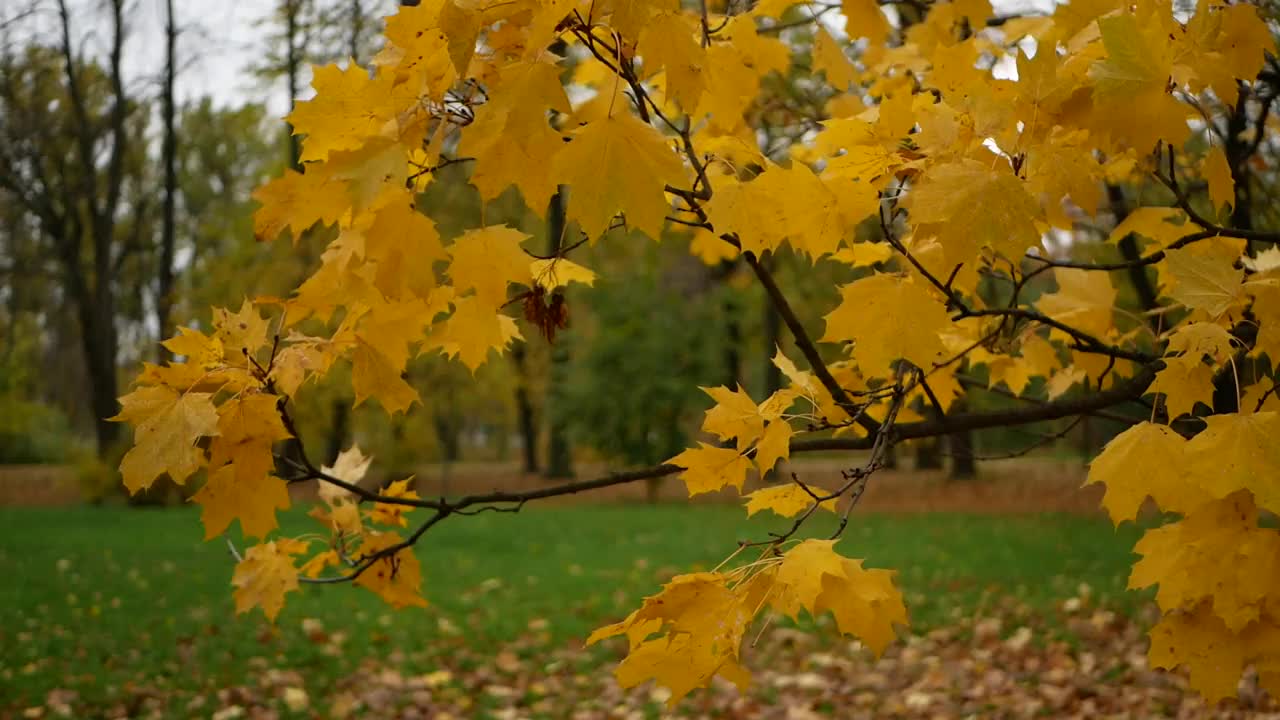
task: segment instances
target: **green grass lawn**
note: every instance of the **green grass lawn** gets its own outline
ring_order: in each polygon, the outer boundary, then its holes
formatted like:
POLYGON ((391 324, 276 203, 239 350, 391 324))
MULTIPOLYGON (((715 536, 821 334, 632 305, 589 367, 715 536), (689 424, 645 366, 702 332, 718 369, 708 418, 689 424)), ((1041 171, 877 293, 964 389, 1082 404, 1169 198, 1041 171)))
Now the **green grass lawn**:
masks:
MULTIPOLYGON (((74 688, 84 699, 109 703, 141 685, 165 693, 200 693, 240 683, 263 667, 296 669, 320 689, 368 657, 399 657, 410 672, 430 672, 435 662, 464 646, 474 658, 545 622, 552 643, 574 643, 599 625, 622 617, 673 573, 713 567, 733 549, 737 538, 758 540, 790 524, 780 519, 747 521, 739 508, 698 506, 577 506, 453 518, 429 532, 419 550, 430 609, 393 611, 366 591, 346 586, 307 586, 292 595, 273 629, 258 611, 236 617, 229 582, 234 564, 222 539, 204 543, 197 511, 105 508, 0 509, 0 710, 40 703, 51 688, 74 688), (330 637, 322 643, 309 640, 304 621, 314 637, 317 620, 330 637)), ((1048 609, 1087 583, 1101 602, 1125 611, 1144 598, 1123 591, 1138 530, 1130 525, 1114 531, 1105 519, 1055 515, 1001 517, 946 514, 895 516, 855 514, 839 547, 845 555, 866 558, 869 566, 899 569, 916 633, 946 623, 958 614, 971 616, 996 597, 1015 596, 1034 608, 1048 609)), ((286 533, 315 532, 316 525, 296 510, 282 517, 286 533)), ((829 534, 834 520, 824 515, 806 528, 814 535, 829 534)))

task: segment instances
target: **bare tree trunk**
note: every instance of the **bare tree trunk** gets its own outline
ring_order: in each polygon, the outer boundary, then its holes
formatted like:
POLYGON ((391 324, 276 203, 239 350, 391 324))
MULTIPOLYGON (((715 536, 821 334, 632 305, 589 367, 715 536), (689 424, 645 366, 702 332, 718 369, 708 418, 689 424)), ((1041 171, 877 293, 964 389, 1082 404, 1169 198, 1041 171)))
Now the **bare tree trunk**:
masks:
POLYGON ((364 10, 362 0, 350 0, 350 9, 351 17, 348 50, 350 58, 355 62, 359 62, 362 56, 361 45, 364 28, 364 10))
POLYGON ((781 317, 772 301, 766 296, 764 303, 764 315, 763 319, 764 335, 764 375, 764 397, 767 397, 782 387, 782 374, 780 369, 774 364, 773 359, 780 345, 782 324, 781 317))
MULTIPOLYGON (((546 409, 545 413, 548 419, 548 442, 547 463, 544 475, 549 478, 565 478, 573 476, 571 448, 563 421, 558 418, 555 412, 546 409)), ((548 256, 554 255, 559 252, 562 237, 565 229, 564 187, 559 187, 551 199, 547 214, 548 256)), ((551 376, 556 377, 567 360, 567 349, 563 343, 553 346, 551 356, 551 376)), ((546 405, 550 407, 552 393, 548 393, 546 405)))
MULTIPOLYGON (((976 461, 974 455, 975 450, 972 431, 966 430, 947 435, 946 440, 951 457, 950 480, 961 480, 974 478, 977 474, 976 461)), ((959 400, 950 408, 951 412, 963 412, 965 408, 963 400, 959 400)))
MULTIPOLYGON (((177 142, 175 88, 177 67, 176 48, 178 31, 175 15, 174 0, 166 0, 166 64, 162 98, 162 119, 164 127, 164 135, 162 147, 162 161, 164 168, 164 192, 162 214, 162 227, 157 274, 156 320, 159 338, 163 340, 171 335, 171 318, 174 299, 174 261, 176 237, 177 157, 177 142)), ((162 357, 169 354, 158 344, 162 357)))
POLYGON ((71 19, 65 0, 58 0, 61 29, 61 45, 70 102, 78 124, 77 142, 82 175, 80 195, 87 212, 91 242, 91 270, 86 273, 81 258, 81 239, 78 231, 61 238, 64 269, 74 284, 72 294, 79 305, 83 349, 91 384, 91 404, 94 415, 97 447, 100 456, 107 455, 120 435, 119 425, 105 419, 116 414, 118 389, 116 370, 118 339, 115 324, 115 242, 116 215, 120 200, 128 138, 126 131, 127 103, 122 74, 122 62, 124 35, 123 0, 110 0, 113 35, 107 64, 113 100, 108 116, 109 138, 105 188, 99 182, 98 151, 77 69, 78 65, 71 39, 71 19))
POLYGON ((522 344, 516 344, 512 351, 512 360, 516 370, 517 383, 515 396, 525 472, 530 474, 539 472, 537 453, 538 432, 536 418, 529 392, 529 373, 526 361, 526 347, 522 344))
MULTIPOLYGON (((302 58, 302 48, 298 36, 300 32, 299 18, 304 0, 284 0, 286 32, 286 49, 285 66, 291 111, 295 104, 298 93, 298 79, 302 58)), ((288 161, 290 168, 301 171, 300 153, 301 154, 300 140, 290 125, 287 129, 288 135, 288 161)))

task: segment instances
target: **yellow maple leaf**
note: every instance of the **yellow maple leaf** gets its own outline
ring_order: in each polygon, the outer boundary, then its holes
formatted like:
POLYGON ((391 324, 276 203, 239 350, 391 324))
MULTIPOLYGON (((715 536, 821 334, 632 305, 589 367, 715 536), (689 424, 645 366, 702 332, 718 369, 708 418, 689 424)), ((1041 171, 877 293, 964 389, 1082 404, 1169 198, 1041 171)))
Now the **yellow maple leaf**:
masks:
POLYGON ((762 476, 772 470, 778 461, 788 459, 790 450, 790 441, 794 433, 789 423, 781 418, 768 423, 757 445, 754 459, 762 476))
MULTIPOLYGON (((757 490, 747 495, 746 509, 749 517, 763 510, 769 510, 783 517, 793 517, 806 510, 816 502, 812 494, 796 484, 789 484, 757 490)), ((820 508, 835 513, 836 497, 819 503, 820 508)), ((815 490, 820 496, 827 493, 821 488, 815 490)))
POLYGON ((686 469, 681 476, 687 487, 690 496, 716 491, 730 485, 741 491, 747 473, 751 468, 750 460, 733 448, 720 448, 704 443, 699 443, 699 447, 685 450, 667 462, 686 469))
POLYGON ((191 328, 184 327, 179 329, 179 334, 163 342, 162 345, 176 356, 184 357, 186 362, 198 367, 206 369, 213 368, 223 363, 224 347, 222 342, 216 335, 211 337, 191 328))
POLYGON ((1212 703, 1235 695, 1245 663, 1245 645, 1204 605, 1188 612, 1164 614, 1149 634, 1151 641, 1148 657, 1152 667, 1172 669, 1180 665, 1186 666, 1190 673, 1190 686, 1212 703))
POLYGON ((641 230, 652 238, 659 238, 669 208, 664 189, 667 185, 687 187, 683 163, 657 130, 631 116, 624 107, 615 107, 612 115, 589 123, 575 132, 571 141, 557 153, 552 163, 551 172, 562 184, 570 185, 567 218, 578 223, 593 242, 603 234, 617 214, 624 213, 628 226, 641 230))
POLYGON ((1184 414, 1192 413, 1196 404, 1201 403, 1212 406, 1213 388, 1213 368, 1205 364, 1200 357, 1185 356, 1166 359, 1164 368, 1157 372, 1154 382, 1147 389, 1146 393, 1162 393, 1165 397, 1164 401, 1170 420, 1174 419, 1184 414))
POLYGON ((944 347, 939 334, 950 322, 943 304, 934 298, 925 286, 895 275, 878 274, 841 286, 841 304, 825 317, 826 330, 822 340, 826 342, 853 342, 852 357, 866 376, 889 377, 891 362, 903 358, 918 367, 928 370, 944 347))
POLYGON ((305 550, 305 544, 296 541, 285 540, 265 542, 249 548, 242 559, 236 566, 232 581, 237 615, 259 606, 272 623, 283 606, 286 593, 298 590, 298 571, 291 556, 305 550))
POLYGON ((762 605, 759 584, 747 581, 730 588, 728 576, 713 571, 675 576, 658 594, 646 598, 642 606, 623 622, 597 629, 588 640, 588 644, 619 634, 626 634, 630 642, 629 654, 614 672, 621 687, 631 687, 651 679, 670 690, 669 708, 695 688, 709 685, 714 676, 721 675, 744 689, 750 676, 738 663, 738 654, 743 634, 762 605), (650 634, 666 631, 654 640, 645 640, 650 634))
POLYGON ((677 13, 658 13, 646 24, 639 37, 637 51, 645 61, 646 67, 655 71, 665 67, 668 94, 683 108, 690 111, 697 108, 705 86, 703 68, 707 61, 706 51, 694 37, 698 30, 688 15, 677 13))
POLYGON ((378 211, 372 222, 364 232, 364 254, 366 261, 376 263, 377 267, 373 280, 375 286, 389 299, 408 299, 413 296, 426 300, 436 288, 436 274, 433 268, 437 262, 445 259, 446 255, 433 221, 415 209, 412 193, 401 189, 396 192, 394 198, 378 211))
POLYGON ((205 527, 205 539, 209 540, 223 533, 233 520, 239 520, 243 534, 252 537, 265 538, 270 532, 278 527, 275 510, 286 510, 291 506, 286 482, 278 477, 264 475, 251 482, 237 474, 237 465, 226 465, 213 472, 203 487, 192 496, 192 501, 201 505, 201 520, 205 527))
POLYGON ((764 431, 765 418, 761 414, 757 405, 740 386, 734 391, 722 386, 713 388, 700 388, 717 403, 707 411, 702 426, 704 431, 716 434, 722 440, 737 439, 739 450, 744 450, 758 439, 764 431))
POLYGON ((513 319, 492 309, 471 295, 454 301, 454 311, 445 324, 443 330, 428 341, 428 346, 438 347, 447 357, 457 356, 473 373, 488 359, 491 350, 503 351, 513 340, 522 339, 519 330, 513 319))
MULTIPOLYGON (((394 608, 415 607, 427 607, 427 602, 421 595, 422 574, 419 560, 410 547, 376 561, 353 581, 356 586, 363 587, 375 593, 394 608)), ((365 535, 358 552, 360 557, 368 558, 401 542, 402 538, 395 532, 373 532, 365 535)))
POLYGON ((1237 633, 1263 616, 1269 600, 1280 588, 1280 533, 1257 525, 1258 511, 1248 491, 1238 491, 1222 499, 1204 503, 1179 521, 1147 531, 1133 550, 1144 557, 1132 567, 1129 588, 1142 588, 1160 584, 1155 600, 1165 612, 1190 609, 1205 601, 1211 605, 1213 614, 1222 620, 1230 631, 1237 633))
POLYGON ((356 408, 371 397, 377 400, 389 414, 405 411, 415 402, 421 401, 417 391, 402 378, 403 362, 399 365, 373 345, 357 337, 352 356, 352 386, 355 396, 356 408))
POLYGON ((381 135, 385 126, 394 120, 399 109, 391 89, 395 79, 391 72, 377 71, 371 79, 369 71, 351 62, 345 69, 333 64, 313 67, 312 86, 316 92, 315 99, 297 102, 287 119, 296 134, 306 135, 300 160, 304 162, 327 159, 332 151, 359 149, 368 138, 381 135))
POLYGON ((1214 323, 1201 321, 1183 324, 1173 330, 1169 337, 1167 353, 1192 356, 1197 358, 1208 357, 1217 365, 1226 362, 1236 341, 1225 328, 1214 323))
POLYGON ((786 552, 774 575, 774 590, 769 596, 769 603, 781 612, 795 619, 802 608, 815 616, 829 610, 834 615, 841 632, 856 635, 878 656, 896 636, 895 626, 908 624, 907 613, 900 593, 893 583, 893 573, 886 570, 865 570, 860 561, 844 558, 834 551, 835 540, 804 540, 786 552))
POLYGON ((159 476, 166 473, 177 483, 181 484, 204 463, 204 452, 195 444, 200 438, 218 434, 218 416, 210 393, 182 393, 165 386, 141 387, 121 399, 122 411, 111 420, 132 422, 135 426, 135 444, 123 457, 120 467, 126 487, 134 494, 146 488, 159 476))
POLYGON ((1100 128, 1143 152, 1149 151, 1160 139, 1179 147, 1191 131, 1186 122, 1187 108, 1166 92, 1172 69, 1172 48, 1158 24, 1140 25, 1135 15, 1121 13, 1097 19, 1107 57, 1094 63, 1088 73, 1094 84, 1095 120, 1100 128))
POLYGON ((877 1, 873 0, 841 0, 841 7, 845 20, 845 31, 851 38, 860 37, 865 37, 874 45, 884 44, 893 29, 877 1))
POLYGON ((923 175, 919 183, 908 195, 904 202, 909 208, 913 224, 933 226, 949 258, 957 262, 968 262, 985 246, 1012 259, 1019 259, 1028 248, 1040 247, 1041 235, 1036 223, 1043 214, 1039 205, 1005 163, 995 165, 966 158, 958 162, 935 166, 923 175))
POLYGON ((274 241, 283 231, 290 230, 295 245, 304 231, 316 224, 333 225, 344 215, 348 204, 347 185, 313 164, 303 173, 288 169, 280 176, 254 190, 251 197, 262 205, 254 214, 254 233, 259 241, 274 241))
POLYGON ((461 292, 474 287, 477 301, 485 307, 495 309, 507 302, 507 286, 512 283, 531 285, 531 256, 522 249, 521 243, 531 236, 504 225, 496 225, 468 231, 458 238, 448 250, 451 259, 448 272, 456 290, 461 292))
POLYGON ((1131 232, 1152 239, 1161 247, 1166 247, 1185 236, 1196 231, 1197 226, 1189 223, 1185 211, 1174 207, 1142 207, 1134 210, 1119 224, 1113 229, 1107 240, 1112 243, 1118 243, 1131 232))
POLYGON ((1205 156, 1202 174, 1207 181, 1210 199, 1215 209, 1235 205, 1235 182, 1224 151, 1221 146, 1215 145, 1209 149, 1205 156))
POLYGON ((828 83, 839 92, 845 92, 856 80, 856 72, 852 64, 844 54, 840 46, 823 27, 819 24, 814 36, 813 47, 813 71, 818 72, 824 72, 828 83))
POLYGON ((1189 247, 1168 251, 1166 255, 1166 267, 1175 284, 1167 291, 1170 296, 1191 308, 1203 309, 1212 317, 1217 318, 1245 300, 1245 294, 1242 285, 1243 271, 1233 266, 1240 253, 1229 244, 1202 244, 1203 247, 1189 247))
POLYGON ((1249 490, 1255 497, 1259 506, 1280 513, 1280 478, 1273 468, 1280 467, 1280 444, 1275 441, 1280 428, 1280 412, 1256 412, 1212 415, 1204 418, 1207 427, 1188 442, 1186 450, 1190 463, 1189 470, 1205 490, 1215 497, 1225 497, 1242 489, 1249 490))
MULTIPOLYGON (((403 527, 407 526, 407 520, 404 516, 405 513, 412 510, 411 506, 378 502, 374 506, 368 518, 373 522, 385 525, 397 525, 403 527)), ((421 497, 410 487, 413 477, 393 482, 379 493, 383 497, 406 499, 418 499, 421 497)))
POLYGON ((594 285, 596 277, 594 272, 583 266, 563 258, 533 260, 530 264, 529 270, 536 284, 547 292, 575 281, 590 286, 594 285))
POLYGON ((214 308, 212 320, 214 335, 222 344, 227 362, 244 364, 245 356, 253 356, 266 345, 269 333, 267 321, 261 315, 252 302, 246 299, 242 304, 240 310, 234 313, 224 308, 214 308))
POLYGON ((1163 511, 1187 513, 1211 498, 1186 471, 1185 439, 1167 426, 1143 422, 1124 431, 1111 440, 1090 464, 1086 484, 1101 482, 1107 488, 1102 503, 1115 524, 1136 518, 1143 501, 1150 496, 1163 511))
POLYGON ((1058 268, 1053 271, 1059 287, 1056 292, 1044 295, 1036 303, 1047 316, 1099 338, 1107 337, 1114 329, 1113 315, 1117 294, 1108 273, 1080 269, 1058 268))

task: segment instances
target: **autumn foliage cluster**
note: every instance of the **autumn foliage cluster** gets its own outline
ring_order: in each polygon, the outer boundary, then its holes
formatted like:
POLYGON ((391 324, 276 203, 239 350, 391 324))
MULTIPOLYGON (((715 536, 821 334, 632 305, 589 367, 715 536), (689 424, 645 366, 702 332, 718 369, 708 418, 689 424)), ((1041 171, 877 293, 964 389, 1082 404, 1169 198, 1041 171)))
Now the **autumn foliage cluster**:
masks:
POLYGON ((260 187, 256 231, 263 242, 335 226, 318 268, 287 298, 263 298, 217 315, 209 333, 185 328, 165 346, 183 361, 143 368, 117 419, 134 424, 136 442, 121 464, 127 487, 138 492, 165 474, 180 483, 202 470, 208 478, 196 495, 210 539, 236 522, 261 543, 245 549, 233 577, 237 607, 276 615, 300 582, 354 581, 398 607, 422 605, 423 570, 411 548, 442 520, 594 487, 680 473, 691 495, 734 487, 801 451, 869 450, 832 490, 794 478, 748 495, 747 509, 790 517, 773 537, 740 545, 718 569, 676 577, 628 617, 591 637, 626 636, 630 651, 615 673, 624 687, 655 679, 678 699, 718 675, 745 686, 743 636, 764 613, 834 615, 835 627, 880 653, 908 618, 892 573, 837 554, 834 539, 801 539, 797 532, 815 512, 839 512, 843 524, 891 446, 902 441, 1147 405, 1150 417, 1117 436, 1093 463, 1089 481, 1106 483, 1105 505, 1115 522, 1133 519, 1149 497, 1169 519, 1140 540, 1131 586, 1156 586, 1162 618, 1151 634, 1152 665, 1189 668, 1192 685, 1211 700, 1231 695, 1247 665, 1272 692, 1280 692, 1280 533, 1258 521, 1263 511, 1280 512, 1280 421, 1270 368, 1280 348, 1280 234, 1253 228, 1240 201, 1276 170, 1251 154, 1269 134, 1271 30, 1255 5, 1205 0, 1188 9, 1157 0, 1074 0, 1051 15, 995 16, 987 0, 926 3, 628 0, 425 0, 386 19, 385 46, 371 64, 315 67, 314 95, 286 118, 302 140, 302 166, 260 187), (413 355, 438 352, 474 369, 523 339, 515 318, 569 283, 592 284, 595 273, 569 258, 583 242, 646 242, 686 231, 692 251, 711 260, 739 257, 755 273, 793 335, 799 355, 774 359, 789 383, 769 398, 752 398, 740 388, 712 388, 704 441, 657 467, 528 492, 423 500, 402 480, 379 492, 359 485, 369 462, 355 450, 320 468, 298 447, 277 457, 281 442, 294 436, 293 399, 340 364, 350 364, 355 405, 375 400, 388 413, 408 412, 421 396, 401 375, 413 355), (442 168, 461 163, 484 201, 514 188, 534 213, 563 201, 570 229, 552 256, 534 256, 520 230, 488 224, 445 239, 414 202, 442 168), (811 339, 762 258, 781 251, 861 269, 811 339), (297 538, 273 536, 290 481, 320 480, 323 501, 312 513, 325 532, 297 538), (965 409, 961 374, 976 369, 1020 402, 1010 410, 965 409), (1116 210, 1125 188, 1144 188, 1137 205, 1116 210))

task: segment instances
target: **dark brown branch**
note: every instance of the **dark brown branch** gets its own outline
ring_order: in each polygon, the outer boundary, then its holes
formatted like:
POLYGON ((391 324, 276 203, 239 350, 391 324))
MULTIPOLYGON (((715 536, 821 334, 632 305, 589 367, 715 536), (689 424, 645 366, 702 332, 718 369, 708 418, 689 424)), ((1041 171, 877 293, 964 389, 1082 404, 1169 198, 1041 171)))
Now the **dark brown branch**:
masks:
POLYGON ((879 431, 880 424, 865 414, 864 408, 853 401, 833 377, 808 334, 769 272, 759 261, 752 252, 743 252, 744 258, 762 284, 779 314, 791 332, 798 348, 805 357, 815 374, 837 404, 862 427, 873 435, 879 431))

